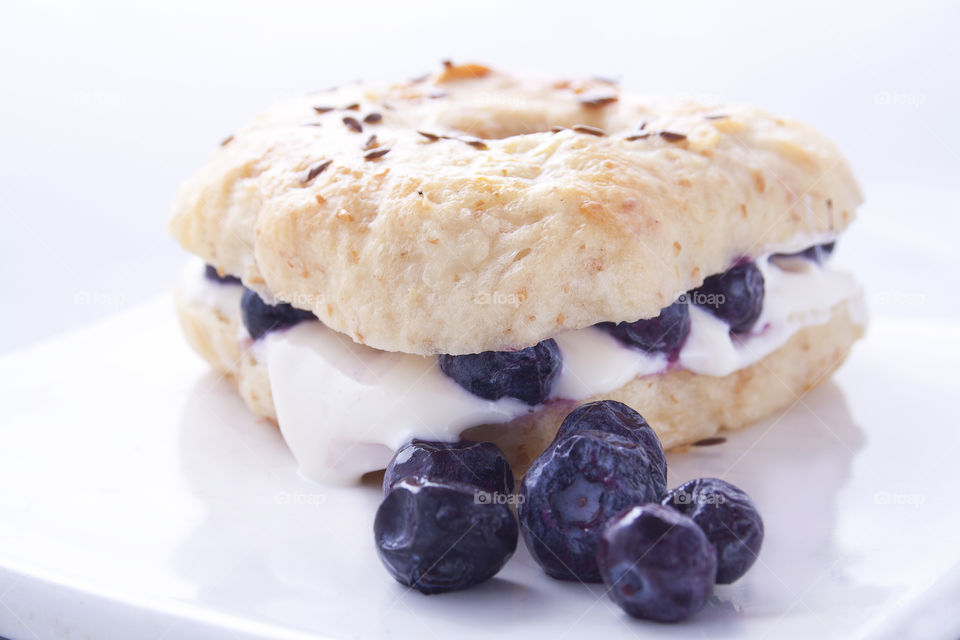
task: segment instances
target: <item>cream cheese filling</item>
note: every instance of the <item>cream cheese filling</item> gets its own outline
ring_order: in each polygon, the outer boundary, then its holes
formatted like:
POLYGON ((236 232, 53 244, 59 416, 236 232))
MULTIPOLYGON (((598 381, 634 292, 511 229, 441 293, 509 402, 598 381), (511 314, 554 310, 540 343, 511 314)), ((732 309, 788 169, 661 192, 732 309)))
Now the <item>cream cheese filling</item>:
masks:
MULTIPOLYGON (((366 472, 384 468, 396 449, 412 438, 455 440, 464 429, 481 424, 506 422, 537 409, 515 399, 486 400, 469 393, 440 371, 437 357, 382 351, 359 344, 318 322, 304 322, 288 329, 275 331, 250 344, 254 357, 267 367, 280 430, 306 478, 329 484, 352 483, 366 472)), ((651 354, 623 344, 604 331, 592 327, 566 332, 555 337, 564 363, 549 398, 578 401, 619 388, 636 377, 662 373, 671 368, 683 368, 702 375, 724 376, 755 363, 784 344, 803 327, 827 323, 833 307, 847 300, 856 321, 864 322, 860 288, 848 273, 806 259, 776 257, 770 252, 755 261, 764 275, 765 295, 762 313, 749 334, 731 335, 728 325, 701 307, 690 305, 691 330, 675 362, 670 363, 663 354, 651 354)), ((241 286, 206 280, 201 262, 185 270, 179 291, 182 300, 215 306, 216 310, 240 323, 241 286)), ((780 251, 795 251, 816 243, 809 243, 780 251)))

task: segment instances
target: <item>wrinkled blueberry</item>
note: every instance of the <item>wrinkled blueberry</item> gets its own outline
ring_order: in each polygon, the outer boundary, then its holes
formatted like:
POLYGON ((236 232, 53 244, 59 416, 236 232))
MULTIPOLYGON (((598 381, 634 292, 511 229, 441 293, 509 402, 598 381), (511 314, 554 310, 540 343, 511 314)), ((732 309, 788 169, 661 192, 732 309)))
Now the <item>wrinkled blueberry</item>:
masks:
POLYGON ((724 273, 708 277, 701 286, 688 294, 692 302, 706 309, 729 324, 732 332, 741 333, 749 331, 761 313, 764 297, 764 278, 754 262, 746 262, 730 269, 724 273))
POLYGON ((600 542, 597 556, 604 582, 612 599, 631 616, 665 622, 683 620, 702 609, 711 595, 717 565, 716 552, 701 529, 687 516, 658 504, 647 504, 629 509, 612 520, 604 531, 600 542))
POLYGON ((764 534, 763 522, 755 505, 749 495, 732 484, 716 478, 702 478, 690 481, 668 492, 662 503, 692 518, 704 532, 717 551, 717 570, 716 583, 721 584, 730 584, 742 576, 754 563, 760 550, 764 534))
POLYGON ((665 455, 659 438, 643 417, 628 405, 612 400, 602 400, 585 404, 572 411, 564 420, 555 436, 554 443, 571 435, 589 430, 605 431, 626 438, 635 440, 645 448, 654 469, 665 478, 667 467, 665 455))
POLYGON ((823 263, 832 253, 835 247, 835 242, 836 241, 812 246, 800 252, 792 254, 773 254, 774 258, 782 257, 787 258, 801 258, 809 260, 819 264, 823 263))
POLYGON ((534 346, 514 351, 488 351, 476 354, 458 355, 440 355, 439 361, 442 371, 468 391, 484 399, 496 400, 505 396, 516 398, 530 405, 537 405, 548 397, 553 383, 559 374, 562 363, 560 351, 555 341, 549 338, 534 346))
POLYGON ((374 525, 375 543, 381 560, 391 575, 399 582, 428 594, 464 589, 489 579, 501 569, 516 549, 518 537, 517 520, 507 504, 477 502, 475 496, 477 489, 473 486, 457 483, 442 484, 422 479, 407 478, 395 484, 377 510, 374 525))
POLYGON ((218 272, 216 268, 209 264, 205 266, 205 270, 204 274, 207 279, 224 284, 241 284, 241 280, 234 276, 227 274, 221 276, 218 272))
POLYGON ((314 315, 309 311, 296 308, 286 302, 273 305, 266 304, 253 290, 244 289, 241 304, 243 322, 249 333, 254 339, 258 339, 271 330, 292 326, 302 321, 316 319, 314 315))
POLYGON ((665 473, 651 457, 646 447, 636 440, 605 431, 588 430, 561 438, 536 459, 523 479, 517 500, 522 533, 532 556, 550 576, 560 579, 598 582, 602 579, 595 558, 600 533, 609 519, 628 506, 649 502, 659 502, 666 490, 665 473))
POLYGON ((675 360, 690 330, 689 306, 682 300, 662 309, 658 317, 638 320, 634 322, 610 323, 611 322, 598 323, 598 327, 608 332, 626 345, 634 346, 651 353, 666 353, 670 360, 675 360))
POLYGON ((512 471, 503 453, 495 444, 488 442, 461 441, 452 443, 414 440, 399 449, 386 468, 383 483, 384 495, 399 481, 407 477, 425 478, 439 482, 460 482, 472 485, 488 493, 511 494, 514 488, 514 479, 512 471))

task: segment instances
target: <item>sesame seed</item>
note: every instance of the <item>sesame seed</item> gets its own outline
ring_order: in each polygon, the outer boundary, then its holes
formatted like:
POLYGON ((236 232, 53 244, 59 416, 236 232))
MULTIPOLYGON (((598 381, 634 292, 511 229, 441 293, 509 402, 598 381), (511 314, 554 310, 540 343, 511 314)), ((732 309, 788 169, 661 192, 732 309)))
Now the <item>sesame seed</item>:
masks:
POLYGON ((300 180, 301 184, 307 184, 327 169, 333 161, 331 160, 327 160, 318 163, 311 167, 300 180))
POLYGON ((678 142, 686 139, 688 137, 684 134, 675 132, 667 131, 660 131, 659 133, 660 137, 669 142, 678 142))
POLYGON ((374 160, 382 157, 389 153, 390 148, 378 148, 380 149, 375 149, 368 152, 364 155, 364 160, 374 160))
POLYGON ((607 135, 605 131, 599 128, 594 127, 586 125, 579 124, 573 126, 572 130, 576 132, 600 137, 607 135))
POLYGON ((327 113, 334 110, 334 107, 328 106, 314 106, 313 108, 318 114, 322 114, 327 113))
POLYGON ((484 141, 480 139, 468 136, 459 138, 463 142, 477 149, 484 150, 488 149, 488 147, 484 141))
POLYGON ((363 127, 359 121, 353 117, 347 116, 342 119, 343 123, 350 129, 355 132, 359 133, 363 131, 363 127))
POLYGON ((369 124, 379 123, 382 119, 382 114, 377 112, 373 112, 363 117, 363 122, 369 124))

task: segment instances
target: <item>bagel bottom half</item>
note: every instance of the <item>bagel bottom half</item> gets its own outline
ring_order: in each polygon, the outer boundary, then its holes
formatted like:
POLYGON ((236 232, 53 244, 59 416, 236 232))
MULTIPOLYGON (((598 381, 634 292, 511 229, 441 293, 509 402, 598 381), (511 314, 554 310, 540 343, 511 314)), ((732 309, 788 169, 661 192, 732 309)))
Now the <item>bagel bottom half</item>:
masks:
MULTIPOLYGON (((852 345, 863 334, 863 326, 855 320, 846 301, 834 306, 829 322, 800 329, 781 347, 752 365, 722 377, 695 374, 685 370, 676 370, 658 375, 638 377, 617 389, 582 401, 555 401, 546 404, 539 410, 505 423, 473 427, 464 432, 464 438, 495 442, 504 452, 518 477, 550 443, 564 417, 577 405, 598 399, 613 399, 633 407, 643 415, 658 434, 665 449, 677 448, 717 434, 724 430, 739 429, 794 404, 802 395, 826 379, 845 359, 852 345)), ((177 315, 190 345, 215 369, 234 381, 243 400, 254 413, 275 423, 277 419, 266 365, 255 358, 237 336, 242 336, 239 313, 228 316, 212 305, 205 305, 177 297, 176 302, 177 315)))

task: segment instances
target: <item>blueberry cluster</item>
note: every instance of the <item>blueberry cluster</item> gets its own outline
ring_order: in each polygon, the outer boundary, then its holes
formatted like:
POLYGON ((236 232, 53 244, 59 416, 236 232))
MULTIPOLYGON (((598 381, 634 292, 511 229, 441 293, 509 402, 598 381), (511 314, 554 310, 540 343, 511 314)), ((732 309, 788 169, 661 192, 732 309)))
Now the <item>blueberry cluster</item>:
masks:
POLYGON ((598 323, 598 327, 608 332, 626 345, 636 347, 648 353, 665 353, 670 361, 676 360, 690 330, 689 304, 695 304, 707 310, 730 325, 731 331, 738 333, 748 332, 753 326, 761 312, 764 298, 764 283, 762 274, 754 262, 745 261, 723 273, 708 277, 701 286, 686 293, 671 305, 663 309, 657 317, 622 323, 598 323))
MULTIPOLYGON (((707 277, 701 286, 682 295, 678 301, 663 309, 657 317, 622 323, 600 323, 596 326, 608 332, 626 345, 636 347, 648 353, 665 353, 670 361, 675 361, 690 331, 689 304, 696 304, 726 322, 734 333, 747 333, 752 329, 762 310, 765 291, 762 273, 754 262, 742 261, 724 273, 707 277)), ((795 254, 774 254, 775 257, 793 257, 806 259, 821 264, 832 252, 836 243, 831 242, 813 246, 795 254)))
MULTIPOLYGON (((612 335, 624 344, 651 353, 664 353, 671 362, 676 361, 690 331, 689 304, 694 304, 708 311, 728 324, 732 333, 748 333, 754 326, 762 311, 765 292, 763 274, 754 262, 743 259, 725 272, 706 278, 701 286, 685 293, 674 303, 662 309, 657 317, 622 323, 604 322, 595 325, 612 335)), ((505 397, 516 398, 530 405, 539 404, 549 397, 552 386, 562 367, 562 357, 555 340, 545 340, 532 347, 513 351, 492 351, 462 355, 441 355, 439 359, 442 371, 468 391, 481 398, 495 400, 505 397)), ((834 250, 833 242, 811 247, 792 256, 820 263, 834 250)))
MULTIPOLYGON (((536 459, 524 477, 515 499, 519 514, 519 528, 531 554, 548 575, 558 579, 605 583, 610 597, 632 616, 665 622, 685 619, 704 607, 715 584, 727 584, 738 579, 754 564, 763 539, 763 523, 751 498, 737 487, 717 478, 695 479, 667 492, 667 462, 658 437, 641 415, 624 403, 607 400, 582 405, 566 416, 550 446, 536 459)), ((512 494, 515 479, 503 454, 494 444, 465 441, 450 443, 415 440, 399 449, 385 471, 383 486, 385 497, 377 512, 374 527, 377 552, 390 574, 403 584, 429 594, 468 588, 495 576, 514 552, 518 538, 518 521, 507 504, 512 494)))
POLYGON ((549 575, 558 579, 600 583, 601 576, 596 557, 599 540, 604 527, 613 516, 631 505, 660 501, 666 490, 666 462, 663 450, 654 432, 637 412, 620 402, 602 401, 584 405, 569 414, 561 426, 554 441, 534 462, 523 479, 519 493, 518 508, 522 533, 531 554, 549 575))
POLYGON ((375 543, 381 560, 391 575, 401 583, 428 594, 464 589, 480 583, 494 576, 514 553, 518 539, 517 520, 507 503, 514 484, 512 472, 502 452, 494 444, 470 442, 444 443, 415 440, 399 450, 387 468, 384 479, 384 499, 377 511, 374 526, 375 543))
POLYGON ((558 579, 605 583, 612 598, 631 615, 661 621, 679 621, 699 611, 705 604, 715 583, 728 584, 743 575, 756 559, 763 538, 763 524, 755 505, 745 493, 725 481, 711 478, 694 480, 668 492, 666 488, 666 461, 660 442, 645 420, 631 408, 616 401, 600 401, 581 406, 566 417, 554 441, 533 464, 521 483, 518 502, 521 531, 531 554, 547 574, 558 579))

